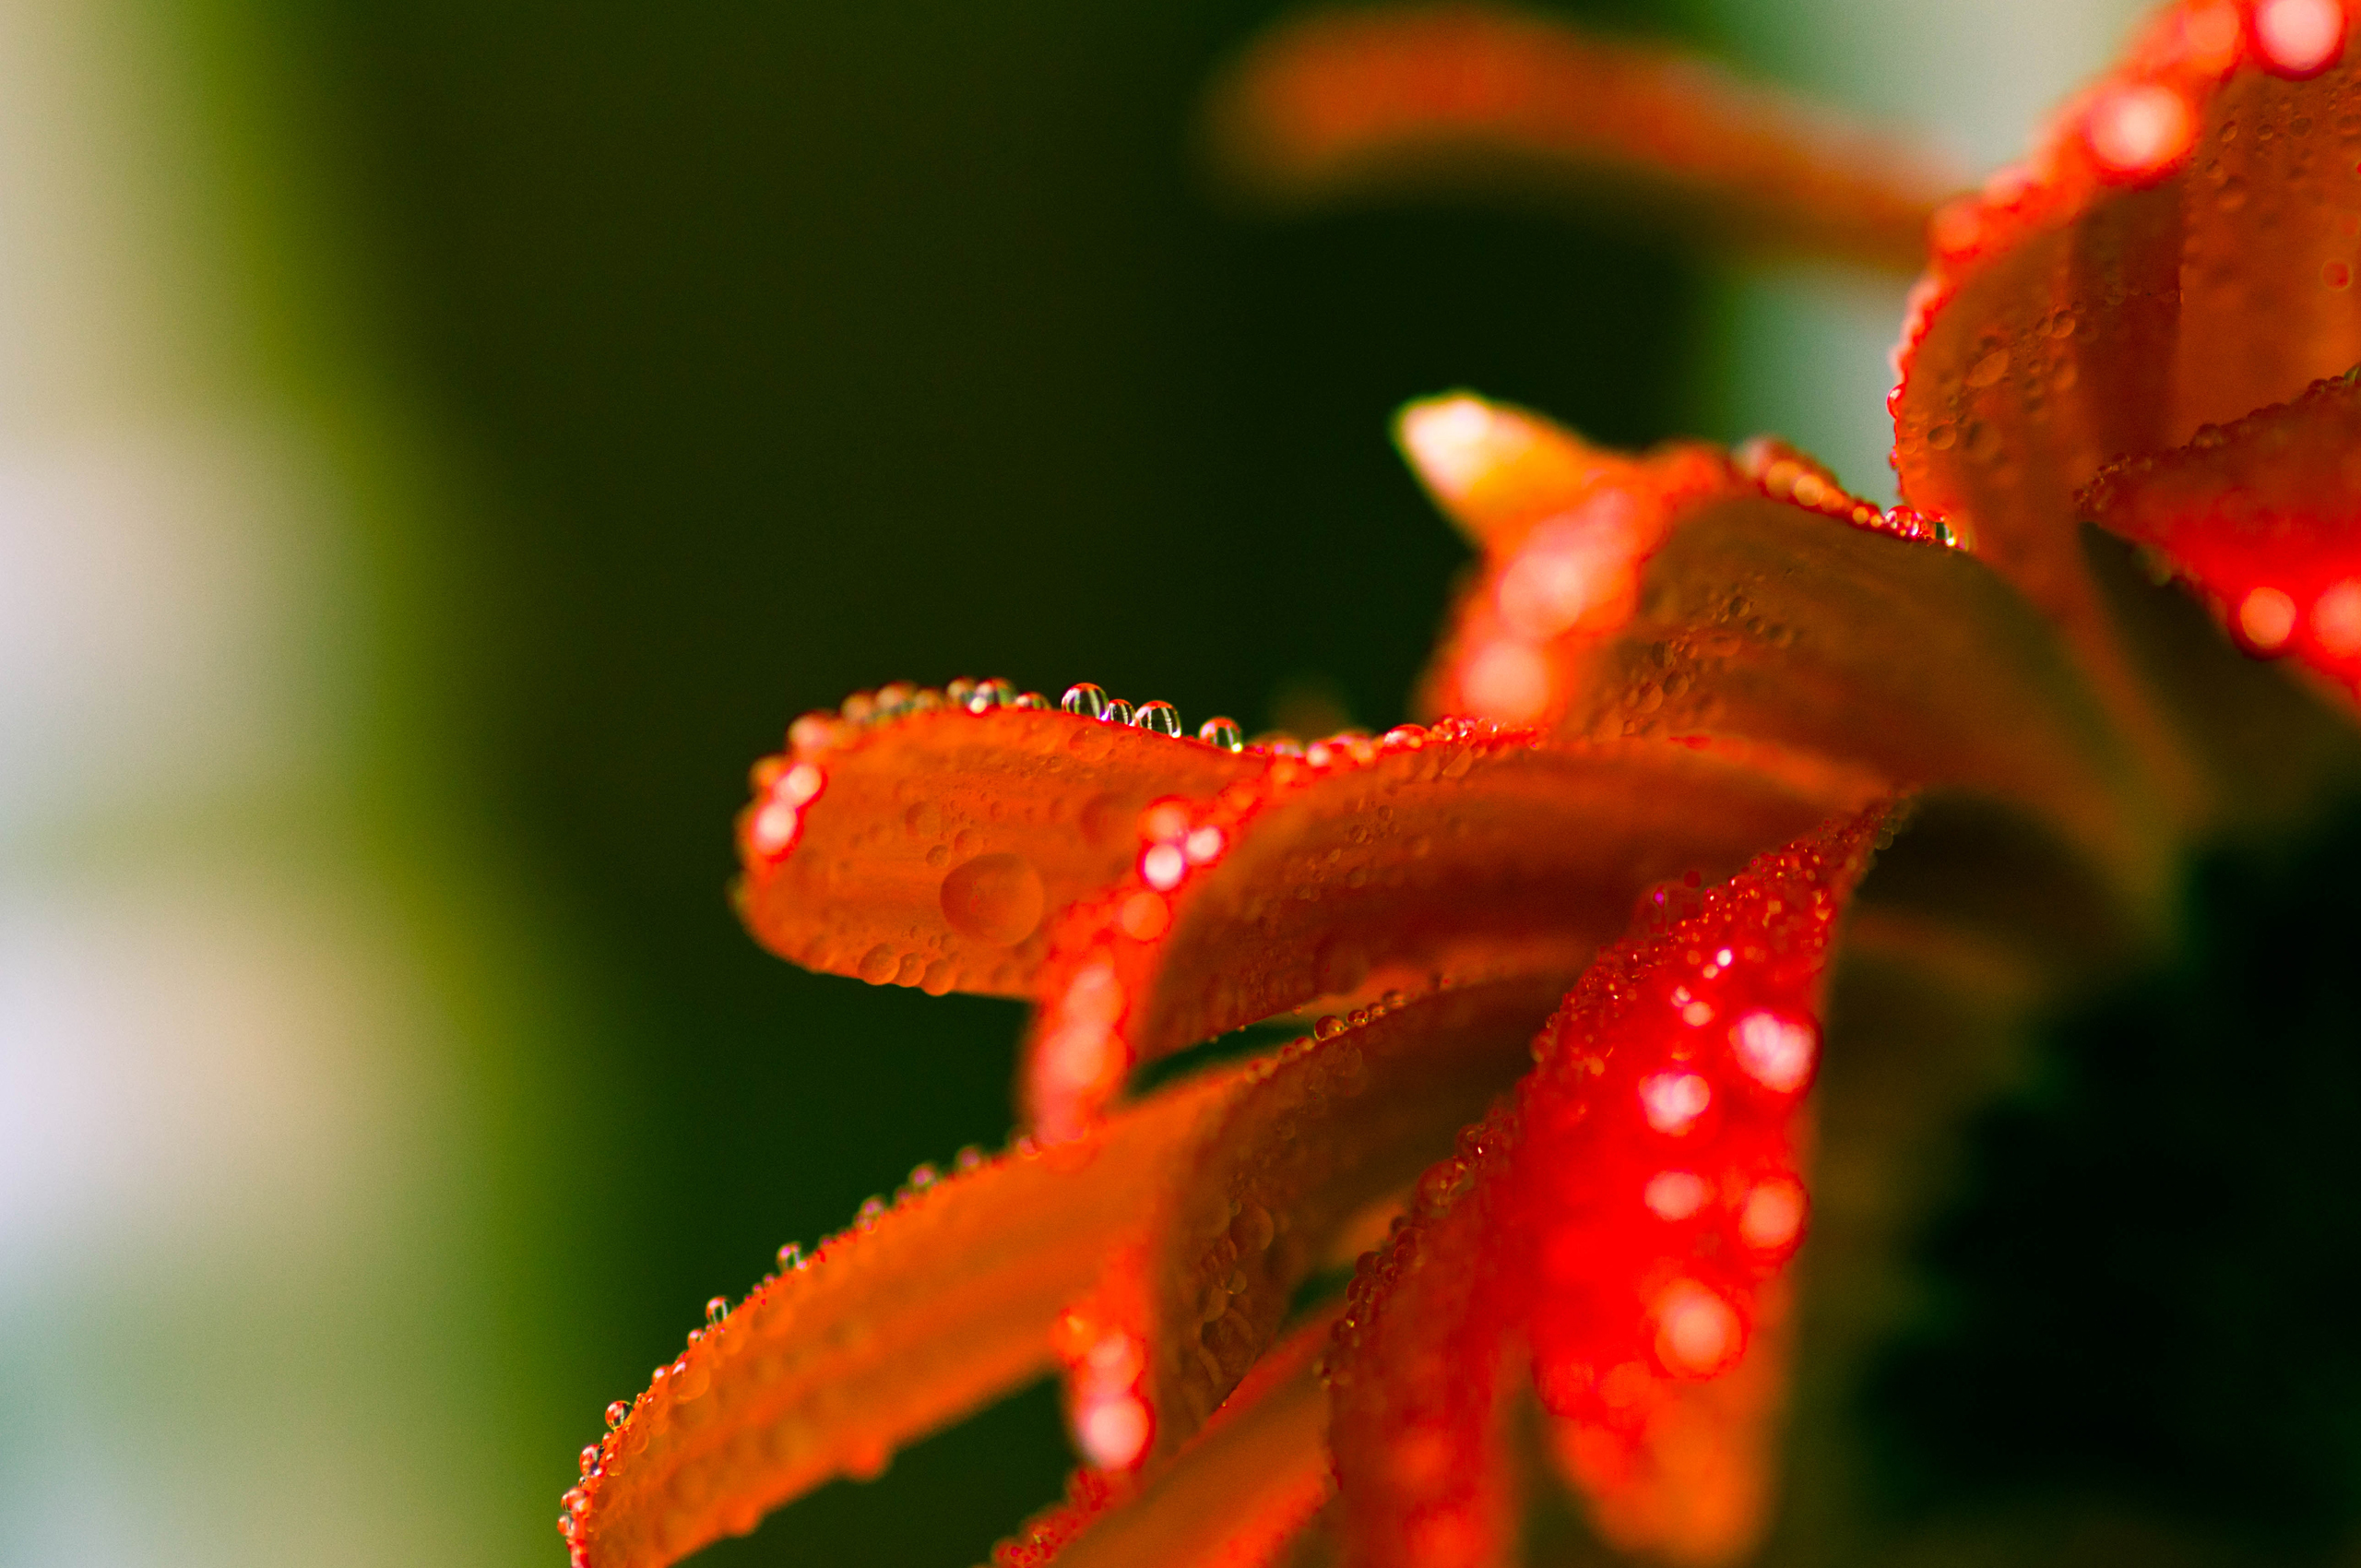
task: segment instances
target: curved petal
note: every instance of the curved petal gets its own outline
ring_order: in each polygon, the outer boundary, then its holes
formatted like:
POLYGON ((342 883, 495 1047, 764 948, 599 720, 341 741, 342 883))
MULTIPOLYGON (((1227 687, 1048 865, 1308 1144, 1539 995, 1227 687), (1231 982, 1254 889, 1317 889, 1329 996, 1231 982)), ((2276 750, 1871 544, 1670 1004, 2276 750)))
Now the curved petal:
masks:
POLYGON ((1531 1064, 1531 1040, 1573 978, 1572 967, 1553 967, 1540 975, 1461 988, 1356 1011, 1343 1028, 1322 1028, 1258 1067, 1182 1160, 1151 1230, 1144 1268, 1145 1319, 1135 1329, 1146 1348, 1144 1391, 1156 1419, 1156 1448, 1169 1453, 1222 1401, 1276 1335, 1294 1292, 1366 1206, 1412 1182, 1531 1064))
POLYGON ((1429 682, 1430 705, 1548 725, 1559 735, 1650 736, 1765 742, 1869 770, 1892 789, 1945 786, 1976 790, 2023 808, 2082 849, 2141 909, 2156 904, 2168 869, 2159 857, 2167 812, 2144 766, 2058 633, 1999 576, 1902 514, 1887 515, 1847 494, 1810 459, 1771 443, 1754 443, 1737 463, 1691 447, 1632 460, 1594 452, 1536 416, 1463 395, 1412 405, 1400 418, 1403 444, 1433 492, 1459 516, 1478 516, 1488 561, 1464 598, 1429 682))
POLYGON ((1785 1300, 1779 1278, 1800 1240, 1807 1207, 1797 1158, 1799 1105, 1818 1063, 1820 992, 1832 930, 1887 814, 1874 809, 1757 860, 1724 887, 1664 891, 1642 933, 1616 945, 1584 976, 1536 1047, 1536 1067, 1511 1102, 1421 1181, 1418 1216, 1359 1275, 1338 1333, 1332 1424, 1348 1547, 1355 1563, 1493 1562, 1506 1553, 1511 1494, 1500 1429, 1509 1366, 1527 1347, 1543 1404, 1559 1420, 1557 1447, 1611 1539, 1690 1562, 1726 1562, 1754 1544, 1767 1517, 1766 1426, 1779 1382, 1772 1324, 1785 1300))
POLYGON ((1331 1495, 1331 1468, 1324 1441, 1327 1406, 1315 1366, 1335 1321, 1333 1310, 1305 1324, 1265 1356, 1202 1431, 1167 1462, 1152 1467, 1135 1489, 1113 1494, 1109 1505, 1083 1505, 1036 1523, 1025 1536, 995 1551, 993 1568, 1023 1568, 1053 1562, 1064 1568, 1255 1568, 1274 1562, 1331 1495))
POLYGON ((596 1451, 596 1465, 568 1499, 574 1561, 589 1568, 660 1568, 721 1535, 749 1531, 763 1514, 838 1474, 874 1475, 896 1445, 962 1417, 1053 1365, 1052 1332, 1062 1310, 1091 1288, 1109 1251, 1132 1236, 1176 1158, 1243 1079, 1233 1070, 1199 1076, 1140 1101, 1078 1141, 1047 1151, 1027 1145, 917 1191, 824 1244, 806 1265, 769 1278, 657 1377, 596 1451))
POLYGON ((2293 656, 2353 696, 2361 696, 2361 384, 2351 374, 2315 384, 2302 397, 2204 433, 2174 453, 2127 459, 2104 469, 2082 499, 2085 514, 2114 532, 2160 552, 2175 570, 2196 585, 2243 647, 2260 657, 2293 656))
POLYGON ((2352 286, 2361 220, 2361 123, 2346 14, 2338 0, 2184 0, 2159 12, 2115 70, 2064 107, 2031 157, 1937 218, 1934 266, 1918 288, 1898 355, 1894 458, 1906 501, 1956 529, 1970 545, 2095 648, 2104 640, 2074 530, 2073 495, 2111 458, 2172 448, 2205 424, 2238 418, 2361 360, 2361 291, 2352 286))
POLYGON ((1029 992, 1053 917, 1077 897, 1117 878, 1137 849, 1132 827, 1140 809, 1158 794, 1206 795, 1259 773, 1266 762, 1210 744, 1062 712, 1004 707, 972 713, 928 692, 848 701, 853 719, 817 714, 798 721, 789 753, 756 765, 754 800, 741 815, 738 837, 745 872, 737 897, 745 923, 768 948, 807 968, 883 982, 1019 996, 1029 992))
POLYGON ((1726 1562, 1753 1546, 1767 1521, 1768 1422, 1782 1377, 1774 1326, 1784 1309, 1782 1277, 1802 1237, 1807 1207, 1800 1157, 1802 1101, 1818 1064, 1821 988, 1833 927, 1885 822, 1875 810, 1758 860, 1726 887, 1667 896, 1643 934, 1619 945, 1584 976, 1536 1049, 1539 1065, 1518 1099, 1522 1126, 1500 1212, 1529 1260, 1531 1346, 1542 1403, 1569 1427, 1557 1445, 1610 1539, 1690 1562, 1726 1562))
POLYGON ((1104 895, 1074 907, 1056 932, 1022 1067, 1021 1090, 1038 1135, 1061 1138, 1089 1123, 1135 1063, 1318 999, 1386 983, 1423 991, 1442 982, 1534 971, 1531 952, 1592 948, 1621 929, 1634 897, 1653 883, 1686 871, 1723 875, 1762 844, 1779 842, 1831 811, 1858 807, 1877 785, 1832 769, 1789 778, 1766 753, 1732 757, 1668 742, 1539 743, 1532 732, 1450 720, 1429 731, 1407 726, 1378 741, 1340 737, 1201 802, 1162 802, 1142 816, 1143 848, 1133 872, 1104 895))
POLYGON ((1548 187, 1619 185, 1738 235, 1906 268, 1921 262, 1927 217, 1952 181, 1891 132, 1853 125, 1760 88, 1741 84, 1702 60, 1665 47, 1598 39, 1541 16, 1456 4, 1334 12, 1286 23, 1259 41, 1217 88, 1212 123, 1226 172, 1266 196, 1306 199, 1402 184, 1518 181, 1548 187))

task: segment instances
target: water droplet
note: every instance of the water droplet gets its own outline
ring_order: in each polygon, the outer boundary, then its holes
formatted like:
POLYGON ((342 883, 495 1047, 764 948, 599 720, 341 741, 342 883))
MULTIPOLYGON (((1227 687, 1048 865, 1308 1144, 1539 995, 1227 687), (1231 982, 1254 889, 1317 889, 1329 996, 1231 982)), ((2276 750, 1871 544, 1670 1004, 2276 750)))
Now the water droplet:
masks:
POLYGON ((1107 703, 1105 710, 1100 716, 1102 721, 1112 725, 1132 726, 1137 722, 1137 713, 1133 704, 1124 699, 1113 698, 1107 703))
POLYGON ((850 723, 862 725, 875 716, 876 702, 872 694, 863 692, 853 694, 845 698, 839 708, 839 717, 850 723))
POLYGON ((908 1185, 912 1190, 922 1192, 934 1185, 939 1179, 939 1174, 935 1167, 928 1163, 921 1163, 912 1169, 908 1178, 908 1185))
POLYGON ((977 689, 977 683, 970 679, 959 678, 947 683, 943 691, 943 697, 948 705, 959 708, 967 708, 977 689))
POLYGON ((779 1248, 777 1256, 779 1268, 782 1273, 798 1271, 805 1266, 801 1246, 796 1243, 788 1243, 779 1248))
POLYGON ((607 1425, 611 1429, 621 1426, 630 1414, 630 1407, 623 1401, 610 1403, 604 1413, 607 1425))
POLYGON ((878 1196, 872 1196, 863 1202, 857 1213, 858 1223, 864 1229, 873 1226, 883 1216, 887 1206, 884 1199, 878 1196))
POLYGON ((1206 720, 1199 729, 1198 738, 1207 743, 1233 753, 1241 751, 1243 746, 1243 729, 1234 720, 1227 717, 1218 716, 1206 720))
POLYGON ((1013 704, 1015 695, 1012 684, 1004 680, 990 679, 977 683, 966 705, 971 712, 982 713, 997 707, 1013 704))
POLYGON ((939 710, 943 705, 943 696, 942 693, 930 688, 918 691, 911 697, 909 705, 910 711, 915 714, 924 714, 939 710))
POLYGON ((1105 716, 1109 704, 1108 695, 1101 686, 1089 683, 1080 683, 1070 687, 1062 696, 1061 705, 1063 711, 1096 719, 1105 716))
POLYGON ((1343 1032, 1347 1026, 1343 1019, 1334 1015, 1322 1016, 1314 1026, 1313 1038, 1320 1040, 1329 1039, 1343 1032))
POLYGON ((1158 700, 1146 703, 1139 708, 1135 720, 1137 727, 1162 736, 1176 738, 1182 732, 1180 718, 1175 706, 1168 702, 1158 700))
POLYGON ((1046 710, 1051 706, 1046 696, 1038 692, 1027 691, 1016 696, 1011 706, 1024 710, 1046 710))
POLYGON ((600 1448, 596 1445, 589 1445, 581 1450, 579 1460, 580 1473, 587 1478, 597 1467, 600 1455, 600 1448))
POLYGON ((909 710, 916 690, 910 683, 896 682, 879 688, 874 698, 873 717, 882 719, 896 719, 909 710))
POLYGON ((955 1169, 962 1172, 970 1171, 981 1166, 985 1158, 983 1152, 979 1146, 971 1145, 959 1149, 955 1158, 955 1169))
POLYGON ((707 1301, 705 1310, 706 1321, 709 1325, 718 1325, 727 1318, 730 1311, 730 1303, 726 1298, 718 1296, 707 1301))

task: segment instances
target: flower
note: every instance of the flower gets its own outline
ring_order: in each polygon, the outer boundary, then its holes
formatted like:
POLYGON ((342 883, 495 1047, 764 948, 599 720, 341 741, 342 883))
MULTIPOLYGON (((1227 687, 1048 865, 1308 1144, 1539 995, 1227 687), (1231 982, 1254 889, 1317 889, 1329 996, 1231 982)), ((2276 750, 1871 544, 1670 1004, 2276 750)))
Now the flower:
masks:
MULTIPOLYGON (((1891 398, 1904 505, 1880 510, 1779 443, 1608 454, 1531 413, 1461 393, 1410 405, 1396 435, 1432 496, 1483 552, 1425 687, 1428 725, 1249 744, 1225 718, 1183 739, 1177 713, 1078 684, 1057 704, 996 682, 886 687, 796 721, 741 820, 742 915, 766 946, 814 970, 1033 1001, 1018 1093, 1027 1133, 1003 1154, 932 1170, 709 1320, 590 1449, 560 1523, 577 1562, 610 1568, 666 1563, 837 1474, 873 1475, 896 1447, 1057 1365, 1083 1466, 1066 1500, 998 1549, 997 1562, 1263 1562, 1313 1528, 1357 1563, 1453 1568, 1501 1561, 1516 1537, 1525 1393, 1542 1448, 1609 1543, 1693 1563, 1743 1556, 1770 1520, 1776 1420, 1796 1333, 1791 1265, 1811 1222, 1812 1079, 1874 1027, 1827 1012, 1831 947, 1883 972, 1888 1033, 2029 1004, 2165 941, 2179 859, 2209 835, 2298 820, 2355 777, 2361 639, 2361 84, 2337 0, 2185 0, 2155 17, 2114 72, 2066 106, 2031 159, 1935 212, 1891 398), (1143 1068, 1238 1028, 1299 1013, 1318 1021, 1291 1044, 1131 1093, 1143 1068)), ((1225 113, 1283 188, 1354 179, 1429 148, 1608 166, 1787 238, 1879 255, 1914 208, 1908 176, 1650 53, 1458 9, 1313 22, 1271 42, 1231 83, 1225 113)))

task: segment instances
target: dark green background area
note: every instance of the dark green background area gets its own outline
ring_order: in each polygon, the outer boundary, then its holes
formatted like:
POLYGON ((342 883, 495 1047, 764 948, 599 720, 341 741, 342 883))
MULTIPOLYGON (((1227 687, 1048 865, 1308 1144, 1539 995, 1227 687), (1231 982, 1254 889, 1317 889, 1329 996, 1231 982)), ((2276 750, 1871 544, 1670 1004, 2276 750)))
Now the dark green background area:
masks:
MULTIPOLYGON (((1054 693, 1077 679, 1259 725, 1280 682, 1324 678, 1368 723, 1398 718, 1465 555, 1387 445, 1390 412, 1407 397, 1465 385, 1545 409, 1604 440, 1641 444, 1675 432, 1697 378, 1698 274, 1679 253, 1580 219, 1435 204, 1281 221, 1222 209, 1189 152, 1199 90, 1273 7, 1235 4, 482 6, 344 4, 317 30, 324 102, 369 200, 370 252, 390 289, 392 338, 465 460, 474 501, 446 610, 465 754, 512 849, 568 924, 598 980, 552 1082, 524 1093, 555 1165, 518 1178, 551 1194, 549 1229, 521 1238, 570 1333, 542 1514, 607 1400, 640 1388, 715 1294, 742 1294, 785 1240, 813 1241, 919 1162, 1005 1136, 1016 1009, 808 977, 758 952, 723 901, 745 770, 798 712, 887 679, 1000 675, 1054 693)), ((714 1561, 963 1563, 1054 1492, 1065 1462, 1051 1400, 1043 1393, 901 1458, 878 1484, 834 1487, 714 1561)))

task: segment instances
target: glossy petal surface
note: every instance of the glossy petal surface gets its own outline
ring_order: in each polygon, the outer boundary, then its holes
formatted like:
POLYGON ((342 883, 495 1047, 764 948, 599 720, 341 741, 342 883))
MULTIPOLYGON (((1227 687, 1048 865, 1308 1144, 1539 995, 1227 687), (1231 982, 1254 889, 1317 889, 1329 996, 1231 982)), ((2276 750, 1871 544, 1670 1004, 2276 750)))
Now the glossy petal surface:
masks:
POLYGON ((1143 815, 1140 862, 1128 878, 1070 913, 1054 937, 1021 1083, 1038 1131, 1055 1139, 1086 1126, 1136 1063, 1311 1002, 1391 982, 1425 990, 1440 982, 1534 972, 1533 952, 1584 951, 1619 932, 1642 890, 1685 870, 1727 875, 1760 844, 1780 841, 1833 810, 1858 807, 1874 785, 1822 770, 1789 778, 1755 754, 1738 759, 1670 742, 1541 743, 1532 731, 1453 724, 1315 745, 1304 759, 1277 758, 1261 779, 1203 801, 1162 802, 1143 815))
POLYGON ((2293 656, 2353 694, 2361 695, 2361 386, 2349 374, 2318 384, 2294 401, 2201 433, 2190 444, 2168 454, 2129 459, 2105 469, 2084 498, 2085 512, 2103 526, 2157 551, 2203 594, 2241 645, 2260 656, 2293 656))
POLYGON ((1453 5, 1335 12, 1287 24, 1261 41, 1221 88, 1215 121, 1228 165, 1266 194, 1299 199, 1404 184, 1514 183, 1589 191, 1616 186, 1735 234, 1908 267, 1921 259, 1926 218, 1949 182, 1925 160, 1907 157, 1903 137, 1843 124, 1665 47, 1603 40, 1532 14, 1453 5))
POLYGON ((1264 763, 1203 743, 1064 713, 1004 707, 976 714, 937 704, 930 708, 862 722, 801 720, 801 742, 757 768, 755 799, 740 819, 742 914, 764 944, 809 968, 930 990, 1026 995, 1046 945, 1046 930, 1068 903, 1120 876, 1137 849, 1133 826, 1140 809, 1158 794, 1207 794, 1260 772, 1264 763))
POLYGON ((599 1472, 586 1479, 573 1535, 576 1559, 593 1568, 656 1568, 722 1535, 750 1530, 762 1514, 839 1474, 875 1474, 897 1445, 963 1416, 1052 1366, 1052 1331, 1063 1309, 1091 1288, 1109 1252, 1131 1239, 1173 1159, 1241 1081, 1234 1070, 1191 1080, 1133 1106, 1084 1138, 1049 1153, 1025 1146, 917 1192, 823 1245, 805 1265, 769 1279, 659 1375, 601 1446, 599 1472))

